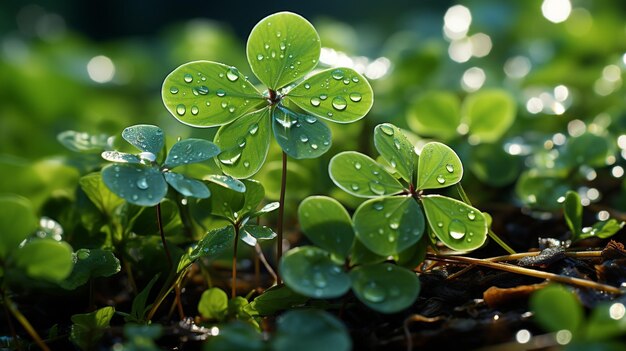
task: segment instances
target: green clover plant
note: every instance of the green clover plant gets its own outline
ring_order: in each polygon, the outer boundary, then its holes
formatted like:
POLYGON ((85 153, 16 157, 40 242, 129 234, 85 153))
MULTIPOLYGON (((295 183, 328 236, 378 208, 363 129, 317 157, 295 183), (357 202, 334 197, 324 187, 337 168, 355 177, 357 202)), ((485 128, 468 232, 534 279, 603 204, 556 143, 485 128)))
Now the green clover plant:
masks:
POLYGON ((283 151, 280 204, 277 234, 277 258, 282 255, 282 235, 287 155, 297 159, 315 158, 327 152, 331 145, 331 133, 329 127, 319 118, 338 123, 351 123, 363 118, 371 109, 373 102, 373 91, 365 78, 351 68, 331 68, 310 74, 317 66, 321 50, 319 35, 311 24, 301 16, 288 12, 280 12, 262 19, 252 30, 247 42, 247 57, 251 70, 264 87, 261 93, 237 68, 212 61, 194 61, 178 67, 165 78, 162 88, 162 99, 169 112, 181 122, 194 127, 220 127, 214 139, 221 151, 217 158, 224 173, 237 178, 246 178, 255 174, 262 166, 268 154, 271 132, 283 151))
POLYGON ((319 118, 338 123, 349 123, 361 119, 372 108, 373 94, 370 85, 360 74, 349 68, 331 68, 306 77, 318 64, 321 49, 319 36, 312 25, 299 15, 287 12, 281 12, 264 18, 252 30, 247 43, 247 58, 253 73, 267 90, 262 93, 234 67, 211 61, 198 61, 187 63, 177 68, 164 79, 162 97, 165 105, 172 115, 182 122, 195 127, 220 127, 214 140, 222 151, 218 157, 221 167, 225 173, 238 178, 246 178, 256 173, 264 162, 268 152, 271 130, 285 154, 297 159, 318 157, 330 148, 331 139, 330 130, 319 118))
MULTIPOLYGON (((105 184, 116 194, 130 203, 141 206, 155 206, 167 195, 168 184, 185 197, 208 198, 211 194, 206 185, 202 182, 171 171, 176 167, 210 160, 219 153, 219 148, 211 142, 201 139, 188 139, 179 141, 173 145, 162 164, 157 163, 157 156, 165 144, 163 131, 158 127, 150 125, 137 125, 126 128, 121 134, 124 139, 142 152, 137 155, 115 151, 105 151, 101 154, 104 159, 116 163, 102 168, 102 178, 105 184)), ((244 185, 235 179, 218 175, 209 175, 206 179, 239 191, 245 191, 244 185)))
POLYGON ((351 218, 346 210, 337 200, 322 196, 311 196, 302 201, 298 209, 299 218, 303 233, 316 246, 301 246, 287 252, 280 262, 280 270, 286 285, 295 292, 312 298, 336 298, 342 296, 351 289, 359 300, 374 310, 384 313, 394 313, 406 308, 412 304, 419 294, 420 284, 416 274, 408 269, 388 262, 379 262, 349 265, 349 261, 355 262, 355 257, 359 248, 358 240, 355 234, 351 218))
POLYGON ((463 168, 460 159, 452 149, 445 145, 437 142, 430 142, 424 145, 419 156, 414 152, 414 148, 400 129, 390 124, 382 124, 375 127, 374 138, 375 146, 386 165, 377 162, 365 155, 349 151, 338 154, 331 159, 329 166, 329 173, 334 183, 343 190, 355 196, 370 199, 360 204, 353 216, 355 233, 360 242, 369 250, 384 257, 396 255, 418 243, 426 230, 431 233, 431 239, 438 239, 451 249, 458 251, 471 251, 484 245, 488 231, 487 219, 480 211, 467 203, 431 192, 432 191, 458 184, 463 176, 463 168))
POLYGON ((626 223, 615 219, 602 220, 597 222, 590 227, 583 227, 582 224, 583 208, 580 196, 577 192, 571 191, 567 191, 563 203, 563 213, 567 224, 571 232, 571 237, 572 241, 580 240, 592 237, 596 237, 601 239, 605 239, 610 237, 617 233, 626 223))

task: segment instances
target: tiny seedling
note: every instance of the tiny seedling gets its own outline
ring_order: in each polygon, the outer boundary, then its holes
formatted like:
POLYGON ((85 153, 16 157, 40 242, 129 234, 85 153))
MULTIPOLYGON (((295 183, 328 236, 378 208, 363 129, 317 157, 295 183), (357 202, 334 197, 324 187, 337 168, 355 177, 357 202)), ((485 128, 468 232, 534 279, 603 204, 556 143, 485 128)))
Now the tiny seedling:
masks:
POLYGON ((572 191, 568 191, 564 198, 563 205, 563 209, 565 220, 571 232, 571 239, 573 242, 584 239, 594 237, 605 239, 610 237, 617 233, 625 224, 625 222, 620 222, 615 219, 610 219, 597 222, 590 227, 582 227, 583 208, 580 196, 577 192, 572 191))
MULTIPOLYGON (((371 252, 385 257, 396 255, 418 243, 427 230, 432 241, 438 239, 451 249, 462 252, 474 250, 483 245, 489 231, 487 217, 477 209, 471 206, 459 183, 463 174, 463 167, 459 158, 453 150, 442 143, 430 142, 424 145, 419 156, 415 153, 414 148, 400 129, 393 125, 385 123, 377 126, 374 133, 375 146, 382 158, 383 165, 360 153, 349 151, 340 153, 332 158, 329 165, 329 173, 334 183, 343 190, 355 196, 369 199, 358 207, 353 217, 355 233, 360 242, 371 252), (447 187, 455 185, 464 202, 431 192, 447 187)), ((492 233, 493 238, 508 251, 513 252, 492 233)))
POLYGON ((349 123, 359 120, 367 114, 373 103, 373 92, 367 80, 351 68, 331 68, 310 74, 318 64, 321 48, 319 36, 314 28, 307 20, 296 14, 282 11, 264 18, 253 28, 247 42, 247 57, 251 70, 264 87, 262 93, 237 68, 212 61, 196 61, 185 64, 177 68, 165 78, 162 89, 163 102, 171 114, 181 122, 196 127, 220 127, 213 141, 222 149, 217 158, 224 173, 241 179, 254 175, 262 166, 268 154, 271 132, 283 151, 280 203, 278 224, 277 257, 282 256, 282 232, 286 175, 287 155, 297 159, 315 158, 325 153, 331 147, 331 133, 329 128, 320 118, 339 123, 349 123))

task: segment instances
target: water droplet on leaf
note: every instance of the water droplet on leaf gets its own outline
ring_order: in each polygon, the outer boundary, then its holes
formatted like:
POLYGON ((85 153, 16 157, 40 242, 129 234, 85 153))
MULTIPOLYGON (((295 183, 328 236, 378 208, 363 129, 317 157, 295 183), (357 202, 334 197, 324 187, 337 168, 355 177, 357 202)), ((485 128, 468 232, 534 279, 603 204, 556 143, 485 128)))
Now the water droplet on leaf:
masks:
POLYGON ((185 105, 181 104, 180 104, 176 106, 176 111, 178 115, 182 116, 186 113, 186 109, 185 105))
POLYGON ((216 94, 219 97, 224 97, 226 94, 226 92, 222 89, 217 89, 216 94))
POLYGON ((310 102, 312 106, 317 107, 321 104, 321 102, 319 98, 314 97, 310 99, 310 102))
POLYGON ((232 82, 234 82, 238 80, 239 78, 239 74, 238 70, 234 67, 230 67, 227 72, 226 75, 227 79, 232 82))
POLYGON ((363 290, 363 297, 368 301, 374 303, 378 303, 384 301, 386 297, 386 294, 384 289, 380 287, 375 283, 369 283, 363 290))
POLYGON ((249 134, 254 135, 256 134, 259 128, 259 125, 256 123, 254 123, 249 126, 248 131, 249 134))
POLYGON ((360 93, 354 92, 349 95, 350 100, 354 102, 360 102, 362 99, 362 95, 360 93))
POLYGON ((446 169, 449 173, 453 173, 454 171, 454 166, 450 164, 448 164, 446 165, 446 169))
POLYGON ((453 219, 450 223, 448 227, 448 232, 450 236, 454 239, 461 239, 465 236, 466 232, 466 227, 464 223, 459 220, 455 219, 453 219))
POLYGON ((173 87, 170 88, 170 93, 172 94, 176 94, 180 91, 179 90, 178 88, 173 86, 173 87))
POLYGON ((336 80, 340 80, 344 78, 344 71, 340 69, 335 69, 331 74, 332 77, 336 80))
POLYGON ((442 175, 438 175, 436 179, 439 184, 443 184, 445 183, 445 179, 442 175))
POLYGON ((394 135, 394 131, 393 128, 387 125, 381 125, 381 131, 385 134, 389 136, 393 136, 394 135))
POLYGON ((148 189, 149 186, 146 178, 144 177, 142 177, 137 180, 136 184, 138 188, 143 190, 148 189))
POLYGON ((347 102, 346 101, 343 97, 339 96, 336 96, 332 101, 332 105, 336 110, 341 111, 345 110, 347 106, 347 102))
POLYGON ((191 83, 193 80, 193 76, 190 74, 185 74, 183 78, 184 78, 184 82, 189 83, 191 83))
POLYGON ((384 195, 385 193, 385 189, 380 183, 374 182, 370 182, 369 185, 370 190, 375 194, 378 195, 384 195))
POLYGON ((196 106, 192 106, 191 111, 191 112, 193 115, 197 115, 199 112, 199 108, 196 106))

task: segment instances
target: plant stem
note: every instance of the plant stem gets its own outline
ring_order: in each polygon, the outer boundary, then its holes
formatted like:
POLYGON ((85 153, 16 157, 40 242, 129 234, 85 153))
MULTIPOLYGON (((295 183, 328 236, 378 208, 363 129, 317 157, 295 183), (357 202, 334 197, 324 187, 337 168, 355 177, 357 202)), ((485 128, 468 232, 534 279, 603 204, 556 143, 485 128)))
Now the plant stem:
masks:
MULTIPOLYGON (((282 155, 282 165, 281 186, 280 193, 278 214, 277 235, 277 247, 276 260, 278 265, 282 256, 283 250, 283 223, 284 219, 285 199, 285 195, 287 176, 287 155, 283 150, 282 155)), ((281 284, 281 279, 279 274, 277 274, 277 284, 281 284)))
MULTIPOLYGON (((511 255, 516 254, 516 252, 510 247, 500 238, 493 231, 489 226, 488 231, 489 237, 493 240, 511 255)), ((472 204, 464 189, 460 183, 456 183, 455 186, 462 200, 468 205, 472 206, 472 204)))
POLYGON ((22 326, 33 339, 40 348, 45 351, 50 351, 50 350, 27 319, 17 308, 14 303, 7 294, 3 292, 3 300, 6 307, 22 326))
POLYGON ((232 273, 231 294, 231 298, 235 298, 237 295, 237 286, 236 282, 237 276, 237 252, 239 237, 239 227, 236 223, 235 226, 235 234, 233 254, 232 267, 232 273))
POLYGON ((162 221, 161 207, 159 202, 156 206, 157 222, 160 234, 163 247, 167 257, 167 259, 170 269, 173 269, 174 267, 172 258, 166 242, 165 237, 162 221))
POLYGON ((427 254, 425 258, 439 261, 472 264, 524 275, 555 281, 561 283, 582 287, 592 288, 598 290, 604 291, 615 294, 620 294, 622 293, 620 289, 612 286, 583 279, 564 276, 536 270, 503 263, 493 262, 488 260, 457 256, 446 256, 434 254, 427 254))
POLYGON ((267 260, 262 250, 261 246, 257 243, 255 246, 256 255, 260 260, 263 264, 268 273, 273 277, 275 281, 278 281, 278 277, 275 271, 271 266, 267 260))
MULTIPOLYGON (((12 321, 10 311, 8 310, 6 301, 2 301, 4 302, 2 303, 5 313, 5 314, 11 335, 14 341, 16 347, 18 351, 21 351, 21 346, 19 342, 15 328, 12 321)), ((4 297, 4 292, 3 295, 4 297)))

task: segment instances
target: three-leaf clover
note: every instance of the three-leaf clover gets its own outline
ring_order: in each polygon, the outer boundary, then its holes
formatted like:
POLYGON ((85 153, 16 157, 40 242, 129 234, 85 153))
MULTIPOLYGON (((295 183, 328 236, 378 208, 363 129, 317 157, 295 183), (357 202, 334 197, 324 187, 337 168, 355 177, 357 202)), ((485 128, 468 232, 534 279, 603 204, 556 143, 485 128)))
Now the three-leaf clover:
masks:
POLYGON ((479 210, 461 201, 437 194, 430 194, 430 190, 435 190, 457 184, 462 179, 463 169, 460 159, 452 149, 442 143, 430 142, 424 145, 418 158, 414 148, 400 129, 393 125, 387 123, 376 126, 374 139, 376 148, 387 165, 383 165, 360 153, 349 151, 338 154, 331 159, 329 166, 330 177, 338 187, 357 197, 371 198, 360 205, 355 212, 353 217, 355 233, 360 242, 369 250, 381 256, 394 256, 418 243, 427 229, 447 246, 455 251, 469 251, 482 246, 486 239, 488 228, 486 219, 479 210))
MULTIPOLYGON (((159 127, 151 125, 137 125, 126 128, 122 133, 122 138, 141 151, 138 155, 114 151, 106 151, 102 153, 102 158, 116 163, 107 166, 102 169, 102 178, 107 187, 116 194, 130 203, 141 206, 153 206, 159 203, 167 194, 168 184, 181 194, 185 196, 200 198, 208 198, 211 194, 207 186, 202 182, 171 170, 179 166, 202 162, 212 158, 219 154, 219 148, 211 142, 201 139, 188 139, 179 141, 171 147, 162 165, 157 164, 157 155, 165 145, 164 134, 159 127)), ((245 186, 240 182, 232 178, 220 175, 208 175, 205 179, 233 189, 240 192, 245 191, 245 186)))
POLYGON ((184 64, 173 71, 165 78, 162 89, 162 97, 165 105, 172 115, 183 123, 196 127, 220 127, 214 141, 222 150, 218 157, 219 163, 225 173, 238 178, 246 178, 256 173, 263 164, 268 153, 271 131, 284 152, 295 159, 314 158, 326 152, 331 146, 331 133, 329 128, 320 118, 339 123, 350 123, 361 119, 370 109, 373 103, 373 93, 368 81, 351 68, 330 68, 306 77, 318 64, 321 48, 319 36, 313 26, 305 19, 293 13, 281 12, 266 17, 253 28, 247 43, 247 58, 253 73, 267 89, 263 94, 242 74, 234 67, 211 61, 197 61, 184 64))
POLYGON ((297 293, 314 298, 337 298, 352 289, 358 299, 371 308, 382 313, 394 313, 406 308, 414 302, 419 293, 420 283, 415 273, 405 268, 389 263, 381 262, 360 265, 349 268, 344 264, 351 252, 354 256, 356 239, 351 218, 346 210, 337 200, 322 196, 314 196, 304 199, 298 209, 298 214, 303 233, 315 246, 301 246, 287 252, 280 262, 280 271, 286 285, 297 293))

